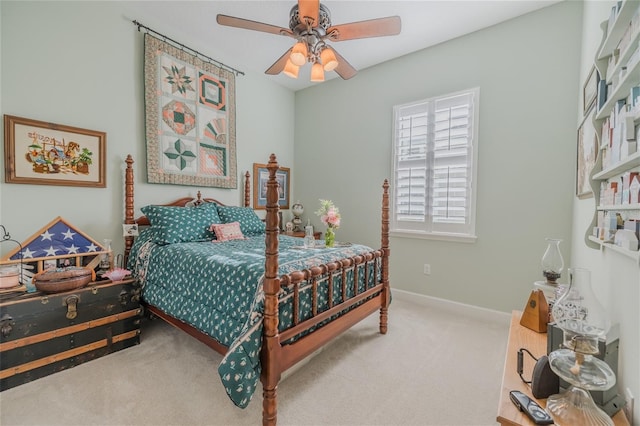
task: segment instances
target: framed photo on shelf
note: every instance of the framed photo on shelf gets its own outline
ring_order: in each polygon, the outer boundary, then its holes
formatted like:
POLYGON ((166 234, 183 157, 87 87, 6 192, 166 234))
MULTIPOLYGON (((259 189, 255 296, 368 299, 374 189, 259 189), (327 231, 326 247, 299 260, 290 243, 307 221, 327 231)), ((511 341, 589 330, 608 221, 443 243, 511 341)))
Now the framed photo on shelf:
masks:
POLYGON ((102 132, 7 115, 4 115, 5 181, 11 183, 90 187, 106 188, 106 133, 102 132))
POLYGON ((581 199, 592 197, 593 193, 590 184, 590 175, 596 161, 598 150, 598 142, 595 128, 593 124, 593 116, 595 113, 595 103, 592 104, 577 131, 577 165, 576 188, 576 196, 581 199))
POLYGON ((586 80, 583 87, 583 113, 587 113, 593 103, 595 102, 597 94, 598 89, 599 75, 594 66, 592 67, 586 80))
MULTIPOLYGON (((266 209, 267 182, 269 177, 269 173, 266 164, 253 163, 253 209, 266 209)), ((275 175, 279 185, 278 192, 278 204, 280 209, 289 209, 290 191, 290 169, 285 167, 279 167, 279 168, 275 175)))

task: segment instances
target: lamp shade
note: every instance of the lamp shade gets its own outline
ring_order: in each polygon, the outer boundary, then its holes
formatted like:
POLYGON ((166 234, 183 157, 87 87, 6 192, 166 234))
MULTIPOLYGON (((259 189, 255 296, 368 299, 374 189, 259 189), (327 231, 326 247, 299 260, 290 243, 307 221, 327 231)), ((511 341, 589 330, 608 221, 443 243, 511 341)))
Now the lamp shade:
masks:
POLYGON ((324 81, 324 72, 322 64, 316 62, 316 63, 313 64, 311 71, 311 76, 310 80, 313 82, 320 82, 324 81))
POLYGON ((307 48, 306 44, 301 42, 297 42, 293 47, 290 55, 290 59, 293 64, 298 66, 302 66, 306 62, 307 52, 307 48))
POLYGON ((283 71, 284 74, 294 79, 298 77, 299 67, 292 63, 292 62, 289 58, 286 63, 285 67, 283 71))
POLYGON ((332 71, 338 66, 338 62, 333 52, 330 48, 324 48, 321 53, 321 60, 325 71, 332 71))

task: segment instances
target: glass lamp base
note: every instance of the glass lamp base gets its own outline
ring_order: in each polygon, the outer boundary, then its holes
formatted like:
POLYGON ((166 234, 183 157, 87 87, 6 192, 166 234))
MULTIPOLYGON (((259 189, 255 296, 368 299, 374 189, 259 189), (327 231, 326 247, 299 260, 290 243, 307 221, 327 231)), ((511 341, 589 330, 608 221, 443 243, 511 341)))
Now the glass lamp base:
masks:
POLYGON ((559 394, 551 395, 547 400, 546 408, 552 417, 556 425, 561 426, 573 426, 577 425, 592 426, 613 426, 614 424, 611 418, 595 404, 589 392, 581 388, 572 385, 565 391, 559 394))

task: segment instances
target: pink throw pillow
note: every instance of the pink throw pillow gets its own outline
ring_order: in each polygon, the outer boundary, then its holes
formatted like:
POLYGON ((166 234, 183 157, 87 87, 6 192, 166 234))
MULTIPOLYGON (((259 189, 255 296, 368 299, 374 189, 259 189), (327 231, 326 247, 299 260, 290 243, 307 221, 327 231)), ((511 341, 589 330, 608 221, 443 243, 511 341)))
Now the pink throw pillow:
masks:
POLYGON ((210 231, 213 231, 217 239, 212 242, 221 242, 225 241, 242 239, 246 239, 242 233, 240 227, 240 223, 236 221, 237 222, 233 222, 225 224, 212 224, 210 227, 210 231))

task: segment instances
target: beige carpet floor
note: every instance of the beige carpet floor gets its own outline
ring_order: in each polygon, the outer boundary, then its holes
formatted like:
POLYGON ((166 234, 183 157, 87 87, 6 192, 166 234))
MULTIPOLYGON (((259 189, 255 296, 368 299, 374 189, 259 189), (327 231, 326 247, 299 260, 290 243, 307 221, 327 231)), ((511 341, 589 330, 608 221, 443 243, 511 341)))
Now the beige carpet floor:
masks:
MULTIPOLYGON (((378 335, 378 315, 371 316, 325 347, 308 362, 286 376, 279 386, 278 425, 496 425, 495 421, 508 331, 508 319, 492 320, 447 309, 429 307, 396 298, 390 308, 388 335, 378 335)), ((222 357, 203 344, 159 320, 143 322, 141 344, 11 389, 0 393, 0 425, 261 425, 261 387, 245 410, 239 409, 227 398, 215 369, 222 357)))

